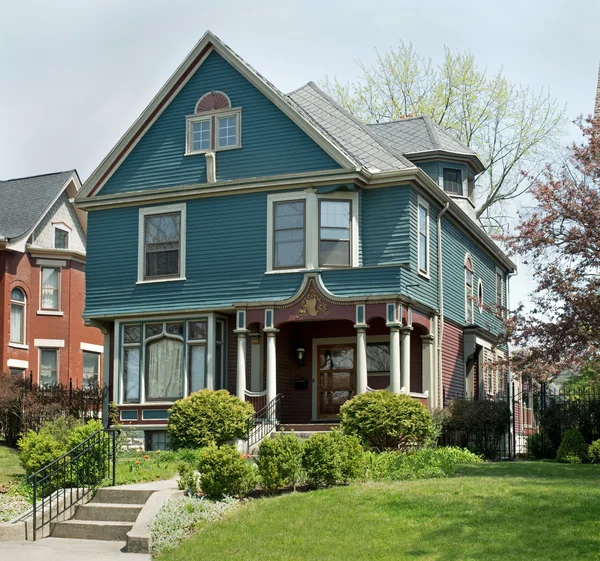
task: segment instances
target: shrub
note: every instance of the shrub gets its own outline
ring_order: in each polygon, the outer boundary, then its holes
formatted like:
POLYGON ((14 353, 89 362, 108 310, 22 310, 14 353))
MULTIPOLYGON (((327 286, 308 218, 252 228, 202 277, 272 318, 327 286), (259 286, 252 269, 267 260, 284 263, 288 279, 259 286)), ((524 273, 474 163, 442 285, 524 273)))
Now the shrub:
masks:
POLYGON ((377 451, 403 449, 422 444, 431 436, 433 429, 432 417, 425 407, 418 401, 405 395, 394 394, 385 390, 381 390, 357 395, 342 406, 340 410, 341 428, 344 433, 358 437, 364 444, 377 451))
POLYGON ((291 485, 295 487, 300 478, 302 466, 302 457, 303 445, 301 440, 293 434, 278 433, 275 437, 265 439, 260 443, 257 461, 258 471, 263 487, 270 492, 291 485))
POLYGON ((565 432, 560 445, 558 449, 556 458, 558 462, 569 463, 580 463, 587 457, 587 447, 583 435, 576 429, 570 429, 565 432))
MULTIPOLYGON (((72 459, 74 464, 73 477, 76 477, 79 484, 86 483, 91 484, 95 484, 103 480, 108 474, 109 466, 107 462, 107 455, 110 449, 110 437, 105 432, 101 432, 95 439, 74 452, 72 459), (93 444, 93 448, 84 455, 78 457, 87 444, 93 444)), ((103 430, 103 425, 101 421, 97 420, 90 420, 84 425, 75 426, 67 438, 67 449, 71 450, 79 445, 83 443, 95 433, 103 430)))
POLYGON ((226 390, 202 390, 174 403, 170 411, 168 430, 172 446, 176 449, 181 448, 198 448, 214 444, 218 446, 228 441, 238 438, 245 438, 247 431, 247 420, 253 413, 253 408, 251 404, 243 401, 226 390))
POLYGON ((229 498, 219 502, 214 502, 198 498, 186 497, 179 497, 167 501, 160 509, 150 529, 151 537, 151 551, 153 558, 160 553, 172 549, 191 535, 195 528, 204 523, 208 523, 219 519, 236 506, 237 500, 229 498))
POLYGON ((18 446, 21 452, 20 462, 28 477, 61 456, 66 453, 66 447, 53 436, 49 433, 44 431, 37 432, 33 431, 29 431, 26 435, 20 438, 18 442, 18 446))
POLYGON ((588 459, 591 463, 596 464, 600 463, 600 438, 591 443, 588 449, 588 459))
POLYGON ((177 484, 179 489, 185 491, 186 495, 193 496, 197 495, 199 487, 199 475, 192 466, 185 462, 182 461, 177 464, 177 470, 179 477, 177 484))
POLYGON ((446 444, 455 445, 466 448, 477 454, 482 455, 490 459, 496 458, 501 440, 508 433, 510 422, 510 409, 508 403, 485 400, 453 400, 448 407, 449 414, 444 426, 444 438, 446 444))
POLYGON ((551 441, 547 438, 545 438, 542 447, 542 433, 535 433, 527 436, 527 456, 533 459, 556 459, 556 450, 553 446, 551 441))
POLYGON ((442 447, 433 449, 422 449, 410 454, 395 452, 389 452, 377 454, 368 452, 367 457, 369 476, 375 480, 403 480, 426 479, 448 477, 455 474, 457 466, 467 464, 482 463, 482 458, 467 450, 455 447, 442 447))
POLYGON ((257 482, 253 465, 245 460, 243 456, 232 446, 224 446, 220 448, 212 445, 205 448, 199 453, 198 470, 200 474, 200 485, 203 492, 208 498, 219 499, 225 496, 235 496, 242 497, 255 488, 257 482))
POLYGON ((308 483, 312 486, 329 486, 339 483, 344 483, 360 477, 364 474, 364 453, 358 439, 353 436, 345 435, 339 431, 333 431, 326 433, 318 433, 310 437, 304 445, 304 451, 302 459, 302 465, 305 471, 308 483))

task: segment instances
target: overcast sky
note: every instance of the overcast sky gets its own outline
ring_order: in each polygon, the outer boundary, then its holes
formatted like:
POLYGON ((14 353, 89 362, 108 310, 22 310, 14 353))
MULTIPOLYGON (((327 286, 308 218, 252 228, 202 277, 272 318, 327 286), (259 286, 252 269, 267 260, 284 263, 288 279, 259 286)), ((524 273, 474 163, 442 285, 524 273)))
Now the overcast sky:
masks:
MULTIPOLYGON (((242 1, 172 0, 165 2, 150 0, 76 0, 28 1, 0 0, 0 179, 77 168, 83 182, 125 132, 207 29, 211 30, 279 88, 287 93, 310 80, 318 81, 328 75, 351 81, 359 75, 355 60, 374 61, 376 48, 383 51, 403 40, 413 42, 419 54, 440 62, 444 46, 473 52, 479 63, 493 73, 502 68, 507 79, 537 88, 549 87, 552 93, 567 105, 569 117, 592 112, 600 59, 600 0, 466 0, 462 1, 438 0, 350 0, 242 1)), ((530 285, 526 272, 512 281, 512 302, 523 300, 530 285)), ((567 141, 577 136, 571 127, 567 141)))

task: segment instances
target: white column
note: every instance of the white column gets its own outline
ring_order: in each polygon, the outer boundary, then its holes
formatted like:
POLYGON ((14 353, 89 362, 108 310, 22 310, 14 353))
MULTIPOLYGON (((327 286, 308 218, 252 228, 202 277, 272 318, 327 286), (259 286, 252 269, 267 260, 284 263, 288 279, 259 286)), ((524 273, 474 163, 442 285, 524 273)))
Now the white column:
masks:
POLYGON ((251 392, 260 392, 263 388, 262 365, 262 337, 260 333, 250 333, 251 345, 251 392))
POLYGON ((401 370, 400 337, 400 324, 395 323, 387 325, 390 329, 390 364, 391 368, 390 377, 390 391, 393 393, 400 393, 401 389, 401 370))
POLYGON ((246 343, 247 329, 238 329, 234 331, 238 335, 237 356, 237 369, 236 392, 237 397, 244 401, 245 401, 246 381, 246 343))
POLYGON ((361 394, 367 392, 367 368, 366 345, 366 332, 367 326, 363 325, 355 325, 357 332, 357 384, 356 393, 361 394))
POLYGON ((267 371, 266 390, 267 404, 274 400, 277 395, 276 378, 276 334, 280 330, 273 328, 266 328, 263 330, 267 335, 267 371))
POLYGON ((433 366, 433 357, 434 339, 433 335, 430 334, 421 336, 422 344, 422 362, 423 384, 423 393, 428 392, 428 404, 430 408, 434 408, 434 402, 433 389, 434 385, 433 374, 434 369, 433 366))
POLYGON ((408 394, 410 393, 410 335, 413 327, 404 327, 400 329, 401 335, 401 392, 408 394))

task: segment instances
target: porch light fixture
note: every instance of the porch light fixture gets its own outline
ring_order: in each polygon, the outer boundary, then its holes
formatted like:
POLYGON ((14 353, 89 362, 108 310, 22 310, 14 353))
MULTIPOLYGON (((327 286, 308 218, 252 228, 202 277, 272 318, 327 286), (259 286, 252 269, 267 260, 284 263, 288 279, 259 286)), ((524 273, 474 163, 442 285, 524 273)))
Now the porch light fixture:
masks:
POLYGON ((305 349, 303 348, 297 348, 296 350, 297 360, 298 366, 302 367, 304 364, 305 353, 305 349))

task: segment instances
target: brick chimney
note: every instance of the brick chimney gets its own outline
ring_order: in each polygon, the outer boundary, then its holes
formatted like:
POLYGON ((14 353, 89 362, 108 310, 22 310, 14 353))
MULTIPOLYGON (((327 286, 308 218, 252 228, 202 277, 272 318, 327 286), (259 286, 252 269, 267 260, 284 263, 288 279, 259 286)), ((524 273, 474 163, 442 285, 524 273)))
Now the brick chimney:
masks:
POLYGON ((599 66, 598 79, 596 97, 595 101, 594 114, 594 119, 600 119, 600 68, 599 66))

